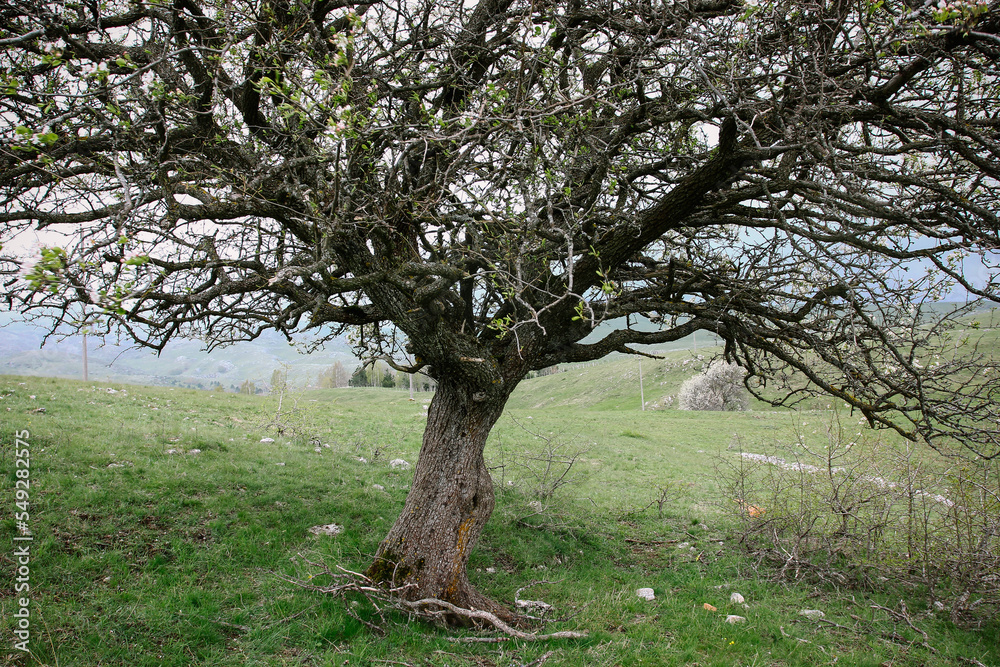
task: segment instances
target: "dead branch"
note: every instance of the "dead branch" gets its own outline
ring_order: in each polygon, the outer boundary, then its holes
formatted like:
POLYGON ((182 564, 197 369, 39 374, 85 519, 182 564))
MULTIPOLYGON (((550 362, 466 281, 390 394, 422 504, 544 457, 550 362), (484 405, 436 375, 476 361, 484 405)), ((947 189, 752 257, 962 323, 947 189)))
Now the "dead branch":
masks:
MULTIPOLYGON (((473 609, 465 609, 446 601, 435 598, 427 598, 415 601, 406 600, 404 596, 413 584, 390 588, 380 587, 365 575, 337 566, 337 573, 324 563, 316 563, 298 553, 298 558, 334 581, 329 585, 319 585, 309 582, 317 576, 313 574, 305 581, 278 574, 278 577, 301 588, 335 596, 343 596, 349 593, 360 594, 369 602, 384 626, 389 622, 384 613, 388 610, 396 610, 427 621, 440 621, 449 616, 455 616, 473 621, 480 625, 487 624, 505 635, 500 637, 467 637, 454 639, 460 642, 498 642, 516 639, 527 641, 544 641, 554 639, 574 639, 586 637, 587 632, 563 631, 545 634, 523 632, 512 627, 490 612, 473 609)), ((367 627, 380 634, 385 631, 380 625, 362 619, 348 607, 347 613, 367 627)), ((550 582, 532 582, 529 586, 537 584, 550 582)), ((532 620, 545 620, 524 616, 532 620)))

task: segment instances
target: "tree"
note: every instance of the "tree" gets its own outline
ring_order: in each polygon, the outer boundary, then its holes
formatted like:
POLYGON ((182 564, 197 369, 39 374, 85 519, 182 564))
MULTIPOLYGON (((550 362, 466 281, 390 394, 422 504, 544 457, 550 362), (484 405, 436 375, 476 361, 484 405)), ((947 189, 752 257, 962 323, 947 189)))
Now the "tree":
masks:
POLYGON ((468 584, 464 565, 494 506, 493 487, 482 457, 486 439, 514 388, 528 372, 711 331, 725 341, 725 357, 748 370, 748 382, 790 380, 783 401, 822 391, 853 405, 874 425, 947 449, 955 441, 987 455, 997 452, 998 378, 993 361, 932 354, 954 315, 924 309, 953 283, 971 294, 997 300, 1000 155, 998 72, 1000 5, 955 1, 946 7, 908 2, 677 0, 495 0, 359 4, 306 0, 61 3, 10 0, 0 12, 2 87, 0 189, 5 240, 30 227, 70 233, 28 262, 11 253, 3 264, 10 305, 60 316, 74 301, 105 313, 105 324, 158 351, 175 335, 196 335, 216 346, 274 329, 290 336, 309 327, 331 337, 352 326, 360 348, 406 372, 419 369, 438 382, 409 498, 367 572, 376 581, 411 585, 405 593, 508 614, 468 584), (983 262, 976 281, 963 273, 962 256, 979 254, 983 262), (583 342, 599 321, 625 321, 595 342, 583 342))
POLYGON ((721 360, 713 360, 705 370, 682 383, 678 396, 679 408, 685 410, 745 410, 748 406, 748 395, 743 384, 746 372, 741 366, 721 360))
POLYGON ((271 381, 271 387, 270 391, 273 393, 280 393, 288 390, 287 375, 287 366, 283 369, 277 368, 272 372, 271 381))
POLYGON ((321 372, 318 378, 318 384, 320 388, 338 388, 347 387, 351 376, 341 361, 337 360, 330 367, 321 372))
POLYGON ((357 367, 349 380, 349 386, 354 387, 366 387, 370 386, 369 374, 367 369, 364 365, 357 367))

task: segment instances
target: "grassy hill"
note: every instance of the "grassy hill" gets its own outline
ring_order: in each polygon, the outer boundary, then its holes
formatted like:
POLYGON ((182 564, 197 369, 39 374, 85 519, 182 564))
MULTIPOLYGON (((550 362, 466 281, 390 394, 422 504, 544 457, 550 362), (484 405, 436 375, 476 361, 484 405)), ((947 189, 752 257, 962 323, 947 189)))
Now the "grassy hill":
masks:
MULTIPOLYGON (((395 457, 415 462, 425 418, 427 394, 410 401, 406 392, 377 389, 295 391, 279 398, 48 378, 0 376, 2 462, 6 489, 15 487, 15 431, 30 431, 30 532, 31 654, 0 648, 10 665, 489 665, 501 667, 528 665, 901 665, 1000 664, 996 621, 971 630, 958 627, 918 589, 851 589, 806 576, 775 580, 776 570, 746 556, 739 544, 740 518, 719 471, 742 462, 741 449, 762 453, 776 444, 823 452, 835 414, 827 411, 715 413, 639 409, 637 359, 619 358, 523 382, 491 438, 486 455, 497 485, 497 509, 469 565, 474 584, 510 605, 516 594, 555 605, 558 629, 586 630, 589 638, 567 642, 454 643, 468 633, 436 629, 395 616, 380 632, 363 624, 382 622, 363 598, 342 602, 287 581, 327 581, 303 559, 362 569, 403 505, 413 472, 388 466, 395 457), (339 536, 315 536, 308 528, 333 522, 344 528, 339 536), (634 592, 652 587, 657 599, 647 603, 634 592), (805 609, 823 610, 823 621, 799 615, 805 609), (729 600, 735 591, 745 597, 747 607, 729 600), (730 614, 747 619, 736 625, 725 622, 730 614)), ((642 362, 647 402, 670 394, 701 360, 676 351, 663 362, 642 362)), ((1 595, 0 635, 13 638, 15 600, 1 595)), ((14 581, 15 563, 9 555, 0 559, 5 580, 14 581)), ((7 535, 19 531, 11 511, 0 522, 7 535)))
MULTIPOLYGON (((269 382, 274 369, 287 369, 291 383, 302 386, 315 382, 318 374, 339 360, 349 369, 358 365, 346 340, 333 341, 322 350, 304 355, 300 348, 291 346, 283 336, 273 332, 264 334, 255 340, 207 352, 201 340, 178 339, 169 343, 160 356, 149 350, 117 345, 114 341, 88 337, 89 377, 100 381, 207 389, 219 383, 227 390, 238 387, 246 380, 263 383, 269 382)), ((11 313, 0 312, 0 371, 9 374, 74 378, 82 378, 82 336, 52 337, 42 346, 46 330, 11 313)))

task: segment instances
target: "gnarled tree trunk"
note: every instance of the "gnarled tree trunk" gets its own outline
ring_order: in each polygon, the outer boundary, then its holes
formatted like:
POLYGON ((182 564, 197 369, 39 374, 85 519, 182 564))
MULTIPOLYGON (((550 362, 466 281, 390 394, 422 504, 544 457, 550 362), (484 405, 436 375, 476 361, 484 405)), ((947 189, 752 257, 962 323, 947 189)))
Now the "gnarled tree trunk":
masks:
POLYGON ((441 380, 432 402, 412 486, 401 514, 380 546, 367 575, 380 584, 409 587, 403 595, 408 599, 438 598, 464 608, 489 611, 506 620, 514 619, 511 613, 473 588, 466 574, 467 560, 494 508, 493 483, 482 456, 488 435, 502 412, 510 391, 492 393, 488 397, 454 381, 441 380))

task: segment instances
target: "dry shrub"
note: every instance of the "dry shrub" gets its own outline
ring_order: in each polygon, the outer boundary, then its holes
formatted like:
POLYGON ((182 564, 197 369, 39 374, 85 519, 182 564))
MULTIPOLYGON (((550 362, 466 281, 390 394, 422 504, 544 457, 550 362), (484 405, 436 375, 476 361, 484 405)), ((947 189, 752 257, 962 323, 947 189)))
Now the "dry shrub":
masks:
POLYGON ((791 447, 770 446, 765 452, 748 452, 739 441, 740 456, 720 458, 717 473, 727 496, 726 507, 738 519, 739 543, 762 564, 769 563, 778 577, 819 579, 834 583, 884 590, 906 588, 914 595, 925 595, 929 609, 948 611, 955 623, 977 624, 1000 616, 1000 461, 945 459, 916 444, 891 446, 876 437, 847 437, 840 422, 830 425, 826 444, 822 449, 805 446, 803 437, 791 447))

